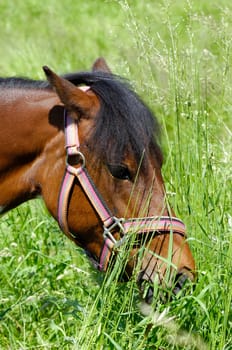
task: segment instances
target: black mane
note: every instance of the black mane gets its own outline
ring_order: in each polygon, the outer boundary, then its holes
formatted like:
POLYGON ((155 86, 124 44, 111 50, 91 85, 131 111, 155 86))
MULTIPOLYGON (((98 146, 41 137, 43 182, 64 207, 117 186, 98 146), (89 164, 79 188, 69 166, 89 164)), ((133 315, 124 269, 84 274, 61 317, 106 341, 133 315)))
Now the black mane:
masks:
MULTIPOLYGON (((108 163, 120 163, 126 155, 126 151, 129 149, 133 151, 136 162, 140 164, 142 158, 145 160, 141 163, 145 168, 146 162, 146 155, 151 151, 159 162, 162 163, 162 154, 159 145, 159 140, 160 128, 156 119, 147 106, 143 103, 138 95, 132 90, 127 82, 120 77, 105 73, 99 72, 82 72, 78 73, 68 74, 62 76, 76 85, 86 85, 91 87, 91 88, 101 100, 101 107, 98 118, 96 118, 96 123, 95 128, 88 143, 93 147, 99 158, 108 163)), ((22 78, 0 78, 0 88, 12 88, 14 87, 27 89, 50 89, 48 81, 38 81, 22 78)))
POLYGON ((120 163, 125 156, 126 150, 130 149, 133 151, 137 164, 140 164, 142 158, 144 158, 143 165, 146 166, 146 156, 151 150, 160 164, 162 163, 162 154, 159 145, 160 128, 156 118, 145 104, 141 100, 139 96, 132 90, 127 82, 120 77, 109 74, 98 72, 85 73, 67 74, 64 77, 76 85, 84 84, 91 87, 91 88, 101 100, 101 106, 100 113, 97 119, 94 131, 89 141, 100 156, 108 163, 113 162, 120 163))

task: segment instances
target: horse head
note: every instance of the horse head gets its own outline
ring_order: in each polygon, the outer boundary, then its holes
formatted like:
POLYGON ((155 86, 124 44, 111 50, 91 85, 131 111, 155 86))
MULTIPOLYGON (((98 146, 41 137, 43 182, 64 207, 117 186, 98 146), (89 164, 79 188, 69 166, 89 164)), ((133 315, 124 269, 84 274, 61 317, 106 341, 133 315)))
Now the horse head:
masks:
POLYGON ((162 163, 162 154, 159 144, 159 126, 156 119, 148 108, 124 80, 112 74, 102 58, 95 62, 92 72, 78 73, 73 80, 71 74, 61 78, 46 66, 44 70, 50 84, 56 92, 65 109, 66 158, 66 169, 60 193, 57 218, 63 231, 77 244, 85 249, 101 270, 106 270, 110 262, 122 246, 132 240, 123 276, 130 277, 136 268, 138 284, 143 292, 146 281, 151 284, 145 296, 146 302, 151 303, 153 293, 152 284, 156 280, 163 286, 170 284, 174 295, 182 288, 185 280, 194 280, 195 263, 187 241, 184 225, 167 206, 163 179, 161 171, 162 163))

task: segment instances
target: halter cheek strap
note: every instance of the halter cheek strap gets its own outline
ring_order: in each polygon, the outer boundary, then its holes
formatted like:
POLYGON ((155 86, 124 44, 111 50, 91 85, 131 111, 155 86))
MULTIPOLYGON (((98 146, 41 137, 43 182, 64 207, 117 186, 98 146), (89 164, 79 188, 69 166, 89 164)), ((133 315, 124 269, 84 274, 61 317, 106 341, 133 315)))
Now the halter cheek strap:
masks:
POLYGON ((155 234, 160 234, 173 232, 185 237, 185 226, 182 221, 174 217, 160 216, 162 217, 149 217, 129 219, 118 218, 113 216, 97 189, 85 166, 85 157, 80 151, 80 145, 78 133, 78 122, 72 118, 68 116, 65 109, 64 114, 65 145, 67 157, 66 162, 66 171, 63 178, 58 201, 58 220, 61 230, 71 239, 78 243, 76 236, 69 231, 68 221, 68 207, 71 191, 74 184, 74 180, 77 179, 82 188, 101 220, 103 225, 103 243, 100 255, 98 258, 92 256, 91 253, 87 252, 95 267, 102 271, 106 271, 112 251, 120 247, 125 241, 130 233, 135 232, 140 235, 155 232, 155 234), (73 156, 78 159, 77 165, 79 167, 75 167, 69 163, 73 156), (115 232, 119 232, 121 236, 120 240, 116 240, 113 234, 115 232))
POLYGON ((85 158, 83 154, 79 151, 80 145, 78 134, 78 128, 77 121, 67 115, 65 110, 64 118, 65 120, 65 132, 66 152, 67 156, 66 163, 66 171, 63 180, 59 196, 58 209, 58 221, 61 228, 65 233, 72 236, 69 238, 75 238, 69 231, 67 220, 69 198, 70 192, 74 183, 75 178, 77 178, 82 187, 83 190, 88 197, 91 203, 100 217, 102 221, 104 226, 109 227, 113 222, 112 215, 98 192, 85 166, 85 158), (70 159, 74 156, 79 156, 79 167, 75 167, 69 164, 70 159))

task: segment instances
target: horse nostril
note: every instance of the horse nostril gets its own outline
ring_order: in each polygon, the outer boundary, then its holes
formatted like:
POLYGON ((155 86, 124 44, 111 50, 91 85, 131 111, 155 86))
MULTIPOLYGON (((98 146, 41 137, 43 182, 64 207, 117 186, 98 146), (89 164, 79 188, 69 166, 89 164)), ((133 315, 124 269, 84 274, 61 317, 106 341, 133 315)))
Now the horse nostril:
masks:
POLYGON ((153 300, 154 289, 150 282, 144 280, 139 286, 142 299, 148 304, 152 304, 153 300))
POLYGON ((143 300, 148 304, 152 304, 153 299, 154 289, 152 283, 149 279, 145 278, 148 276, 144 276, 144 272, 140 272, 140 273, 137 280, 138 286, 143 300))
POLYGON ((173 290, 173 294, 176 295, 182 290, 184 286, 187 282, 188 281, 190 281, 189 275, 188 277, 187 274, 182 273, 178 273, 175 278, 175 282, 173 290))
POLYGON ((154 288, 151 286, 149 286, 146 292, 145 296, 145 300, 147 304, 152 304, 153 298, 153 294, 154 288))

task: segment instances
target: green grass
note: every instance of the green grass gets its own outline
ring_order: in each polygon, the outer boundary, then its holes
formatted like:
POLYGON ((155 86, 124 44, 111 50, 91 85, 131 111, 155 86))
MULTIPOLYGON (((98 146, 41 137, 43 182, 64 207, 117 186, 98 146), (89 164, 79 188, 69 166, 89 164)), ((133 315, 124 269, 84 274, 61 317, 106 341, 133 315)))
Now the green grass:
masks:
POLYGON ((17 75, 38 78, 43 78, 41 67, 46 64, 61 73, 90 68, 97 56, 104 56, 114 72, 122 75, 131 80, 136 90, 156 113, 163 130, 163 147, 165 158, 163 170, 169 201, 188 227, 189 241, 197 263, 198 281, 192 294, 169 303, 169 316, 175 316, 175 328, 171 322, 168 328, 155 324, 148 333, 146 327, 152 320, 141 316, 138 306, 138 292, 134 280, 126 284, 117 283, 117 268, 107 277, 93 270, 80 250, 67 240, 39 200, 22 205, 1 218, 0 225, 0 348, 6 350, 25 349, 76 349, 91 350, 100 349, 200 349, 225 350, 232 350, 232 287, 232 261, 231 164, 232 144, 231 140, 232 86, 231 72, 232 60, 232 8, 231 1, 154 1, 96 1, 48 0, 44 3, 33 0, 0 2, 0 18, 1 76, 17 75))

